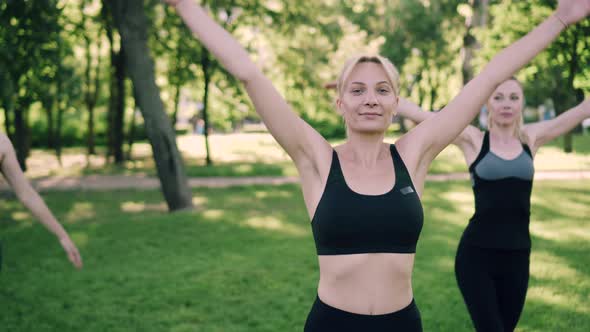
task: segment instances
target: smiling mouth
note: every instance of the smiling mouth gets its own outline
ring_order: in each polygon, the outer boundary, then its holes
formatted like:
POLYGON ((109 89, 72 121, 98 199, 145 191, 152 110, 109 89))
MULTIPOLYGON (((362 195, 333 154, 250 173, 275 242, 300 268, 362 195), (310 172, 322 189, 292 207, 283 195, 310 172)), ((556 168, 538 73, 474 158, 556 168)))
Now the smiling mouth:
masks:
POLYGON ((381 114, 377 113, 360 113, 361 116, 382 116, 381 114))

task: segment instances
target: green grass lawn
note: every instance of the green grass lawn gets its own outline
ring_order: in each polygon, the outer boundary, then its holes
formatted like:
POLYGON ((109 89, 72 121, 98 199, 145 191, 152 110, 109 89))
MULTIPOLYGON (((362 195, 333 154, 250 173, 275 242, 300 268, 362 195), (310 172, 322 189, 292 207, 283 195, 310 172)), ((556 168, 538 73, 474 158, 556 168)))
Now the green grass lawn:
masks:
MULTIPOLYGON (((199 189, 194 191, 194 200, 199 206, 198 211, 167 214, 158 191, 78 192, 74 193, 56 192, 44 194, 49 205, 70 232, 81 251, 86 266, 78 272, 70 266, 56 241, 14 200, 0 199, 0 228, 4 251, 4 265, 0 275, 0 331, 301 331, 308 311, 315 297, 318 274, 316 257, 308 219, 298 185, 241 187, 225 189, 199 189)), ((518 331, 590 331, 590 268, 588 257, 590 250, 590 181, 537 181, 533 196, 532 232, 534 244, 529 294, 518 331)), ((426 220, 418 248, 413 282, 416 300, 421 310, 425 331, 472 331, 471 325, 454 279, 453 264, 457 242, 474 208, 468 182, 428 183, 423 198, 426 220)))
MULTIPOLYGON (((212 167, 205 167, 205 155, 204 140, 202 136, 187 135, 178 137, 178 145, 184 157, 188 177, 230 176, 294 176, 298 173, 287 155, 269 134, 251 133, 245 134, 213 135, 210 140, 212 158, 214 163, 212 167)), ((69 148, 64 151, 63 163, 60 167, 51 151, 34 150, 28 161, 29 170, 26 175, 33 178, 48 176, 73 176, 99 174, 138 174, 157 175, 149 144, 145 143, 136 143, 133 149, 133 160, 126 162, 121 166, 105 164, 104 151, 99 150, 100 155, 86 159, 83 148, 69 148)), ((590 170, 590 135, 576 135, 574 139, 575 152, 568 154, 563 152, 561 138, 540 149, 535 160, 536 170, 590 170)), ((459 149, 454 146, 448 146, 431 165, 430 173, 467 172, 467 167, 459 149)), ((389 137, 387 141, 394 142, 396 137, 389 137)), ((342 140, 330 142, 335 145, 340 144, 342 140)))

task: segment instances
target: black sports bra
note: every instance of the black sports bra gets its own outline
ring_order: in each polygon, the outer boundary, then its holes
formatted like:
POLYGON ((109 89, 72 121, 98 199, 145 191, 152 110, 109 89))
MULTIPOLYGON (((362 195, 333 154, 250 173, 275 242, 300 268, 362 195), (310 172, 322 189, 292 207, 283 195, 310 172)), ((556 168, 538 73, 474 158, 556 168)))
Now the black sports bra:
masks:
POLYGON ((337 154, 334 150, 328 180, 312 221, 312 229, 318 255, 335 255, 369 253, 415 253, 417 243, 423 224, 423 209, 408 172, 395 146, 390 144, 390 149, 394 166, 396 180, 393 188, 387 193, 380 195, 364 195, 355 192, 346 185, 337 154))

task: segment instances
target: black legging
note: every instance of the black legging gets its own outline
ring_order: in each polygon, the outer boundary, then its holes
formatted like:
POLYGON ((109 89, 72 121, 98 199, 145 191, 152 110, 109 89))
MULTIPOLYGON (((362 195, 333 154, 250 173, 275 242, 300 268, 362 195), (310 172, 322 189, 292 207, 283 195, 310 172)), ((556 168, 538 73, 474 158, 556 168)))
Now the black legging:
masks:
POLYGON ((305 325, 304 332, 389 332, 393 331, 414 332, 422 332, 422 328, 420 314, 418 308, 413 300, 408 306, 398 311, 391 313, 379 315, 368 315, 351 313, 331 306, 326 304, 317 297, 309 314, 305 325))
POLYGON ((467 244, 461 241, 458 248, 455 263, 455 271, 457 282, 476 330, 480 332, 505 332, 514 331, 524 306, 528 285, 529 273, 530 249, 518 250, 509 250, 481 248, 467 244))

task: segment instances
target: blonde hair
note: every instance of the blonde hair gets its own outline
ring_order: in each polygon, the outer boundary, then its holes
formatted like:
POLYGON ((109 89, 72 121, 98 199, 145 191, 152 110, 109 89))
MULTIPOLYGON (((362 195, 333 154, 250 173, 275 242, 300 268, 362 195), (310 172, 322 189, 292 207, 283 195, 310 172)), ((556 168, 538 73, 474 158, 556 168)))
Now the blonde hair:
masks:
MULTIPOLYGON (((518 119, 515 127, 514 134, 521 142, 528 143, 528 138, 526 134, 523 129, 524 127, 524 90, 522 85, 520 81, 515 77, 510 77, 510 78, 501 83, 502 84, 508 81, 515 81, 520 87, 523 92, 523 106, 518 119)), ((487 107, 488 116, 487 119, 487 128, 489 132, 493 126, 492 113, 489 107, 487 107)))
POLYGON ((375 63, 382 66, 388 78, 396 96, 399 96, 399 73, 397 69, 389 59, 379 55, 358 55, 347 60, 341 72, 337 81, 337 89, 339 97, 342 97, 345 84, 353 69, 360 63, 375 63))

